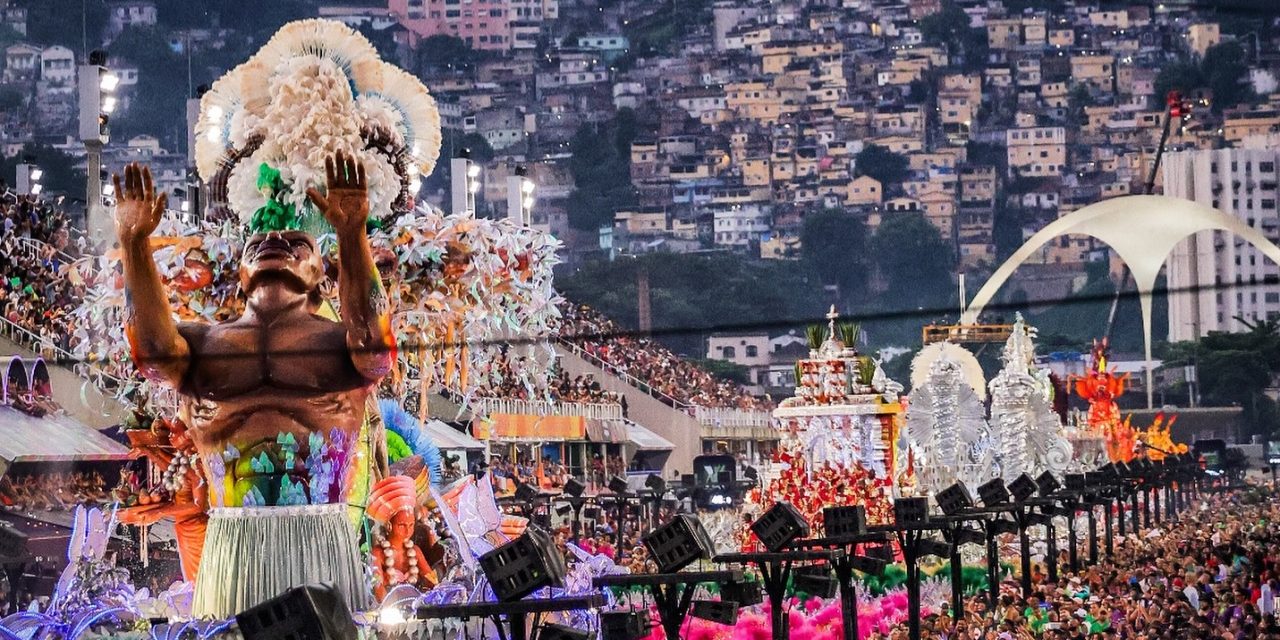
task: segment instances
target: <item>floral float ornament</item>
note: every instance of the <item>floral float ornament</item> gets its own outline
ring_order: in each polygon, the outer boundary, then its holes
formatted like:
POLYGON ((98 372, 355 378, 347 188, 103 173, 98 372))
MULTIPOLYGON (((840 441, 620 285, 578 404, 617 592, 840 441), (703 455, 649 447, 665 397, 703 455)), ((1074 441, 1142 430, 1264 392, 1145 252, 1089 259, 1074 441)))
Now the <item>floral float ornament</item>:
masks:
POLYGON ((1177 415, 1166 417, 1164 413, 1159 413, 1155 417, 1151 426, 1136 435, 1137 440, 1146 445, 1145 453, 1148 458, 1155 461, 1163 460, 1166 456, 1183 454, 1189 451, 1188 445, 1184 443, 1174 443, 1170 429, 1177 420, 1177 415))
POLYGON ((1054 411, 1052 401, 1053 387, 1046 372, 1035 366, 1034 327, 1028 327, 1019 313, 1002 355, 1004 366, 988 385, 992 399, 990 425, 998 473, 1008 483, 1024 473, 1036 476, 1045 471, 1061 474, 1065 472, 1072 458, 1072 446, 1066 437, 1059 417, 1054 411))
MULTIPOLYGON (((532 365, 520 371, 522 385, 542 391, 554 353, 546 338, 559 329, 559 298, 551 284, 559 243, 548 234, 508 222, 447 215, 414 200, 420 178, 433 170, 440 149, 440 121, 433 98, 417 78, 381 60, 365 38, 339 22, 306 19, 284 26, 257 55, 220 78, 203 97, 197 129, 196 161, 199 172, 211 187, 210 219, 189 224, 175 214, 167 215, 151 243, 175 313, 180 320, 223 320, 238 315, 243 303, 238 294, 238 258, 248 231, 265 228, 297 228, 313 233, 323 251, 335 250, 331 229, 305 197, 306 188, 324 186, 324 154, 339 150, 358 158, 366 167, 370 192, 370 244, 394 257, 388 290, 396 315, 396 327, 411 377, 423 385, 445 385, 465 401, 477 386, 493 381, 491 342, 528 338, 532 365)), ((83 259, 73 271, 90 288, 77 314, 76 353, 129 383, 119 388, 124 396, 149 395, 150 388, 133 374, 122 329, 123 285, 116 254, 83 259)))
POLYGON ((1127 388, 1128 374, 1117 375, 1107 368, 1108 341, 1104 338, 1101 342, 1095 341, 1092 348, 1090 368, 1085 376, 1074 378, 1074 388, 1077 394, 1088 402, 1087 425, 1089 430, 1106 438, 1108 455, 1111 461, 1126 462, 1133 459, 1134 434, 1130 425, 1122 421, 1116 400, 1127 388))

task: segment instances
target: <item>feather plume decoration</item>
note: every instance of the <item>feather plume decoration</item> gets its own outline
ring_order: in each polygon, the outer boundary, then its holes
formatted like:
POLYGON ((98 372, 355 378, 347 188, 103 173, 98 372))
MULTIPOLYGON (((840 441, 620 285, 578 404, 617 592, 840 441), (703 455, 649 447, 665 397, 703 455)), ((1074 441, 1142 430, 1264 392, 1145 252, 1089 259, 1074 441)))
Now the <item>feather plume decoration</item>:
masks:
POLYGON ((422 175, 430 175, 438 158, 441 145, 441 125, 437 104, 425 86, 413 75, 389 63, 382 63, 383 85, 380 91, 367 93, 372 97, 376 97, 400 115, 396 128, 410 154, 411 160, 422 175))
POLYGON ((443 478, 443 462, 440 450, 423 428, 421 422, 403 409, 397 401, 385 398, 379 400, 379 408, 387 431, 401 437, 413 454, 421 456, 424 464, 429 471, 433 484, 439 485, 443 478))
POLYGON ((307 19, 288 23, 273 36, 254 58, 277 74, 281 66, 291 58, 313 56, 334 62, 347 76, 356 92, 376 91, 382 88, 382 79, 377 69, 381 62, 375 49, 364 36, 340 22, 321 19, 307 19))

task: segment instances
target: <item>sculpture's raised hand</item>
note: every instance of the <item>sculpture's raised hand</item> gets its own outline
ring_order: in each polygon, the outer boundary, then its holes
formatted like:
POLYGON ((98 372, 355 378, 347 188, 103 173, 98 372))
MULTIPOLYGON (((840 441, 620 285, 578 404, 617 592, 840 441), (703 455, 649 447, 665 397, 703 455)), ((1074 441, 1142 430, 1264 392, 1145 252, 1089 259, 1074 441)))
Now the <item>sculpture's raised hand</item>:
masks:
POLYGON ((125 167, 123 185, 119 174, 113 175, 113 179, 117 203, 115 220, 117 236, 122 245, 129 245, 146 239, 156 229, 167 204, 167 197, 165 193, 156 194, 149 168, 137 163, 131 163, 125 167))
POLYGON ((369 213, 368 186, 365 168, 354 156, 339 151, 333 156, 326 159, 326 192, 323 196, 315 188, 308 188, 307 193, 312 203, 320 209, 326 219, 334 228, 340 238, 346 233, 363 230, 369 213))

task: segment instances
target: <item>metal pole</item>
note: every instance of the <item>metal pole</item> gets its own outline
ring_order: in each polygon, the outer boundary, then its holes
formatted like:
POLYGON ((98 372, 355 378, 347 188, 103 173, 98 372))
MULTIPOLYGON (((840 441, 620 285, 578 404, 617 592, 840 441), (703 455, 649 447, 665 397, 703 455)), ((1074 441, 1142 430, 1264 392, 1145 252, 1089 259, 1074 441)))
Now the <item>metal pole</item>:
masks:
POLYGON ((989 522, 986 531, 986 548, 988 581, 990 604, 991 610, 994 611, 998 602, 999 586, 999 558, 994 529, 989 522))
MULTIPOLYGON (((956 536, 952 535, 953 543, 949 560, 951 565, 950 569, 952 593, 952 620, 959 620, 963 615, 963 586, 962 561, 959 544, 955 544, 956 536)), ((955 526, 957 530, 963 525, 959 524, 955 526)))
POLYGON ((91 240, 99 241, 103 239, 100 233, 105 232, 107 228, 106 214, 102 199, 101 168, 102 170, 101 153, 103 145, 100 141, 87 140, 85 143, 87 164, 85 230, 91 240))
POLYGON ((907 572, 908 620, 908 632, 909 640, 920 640, 921 636, 920 621, 920 576, 917 564, 918 556, 918 543, 922 535, 920 531, 906 531, 902 540, 907 543, 902 545, 907 572))
POLYGON ((1068 533, 1069 531, 1068 542, 1069 564, 1070 571, 1074 573, 1078 571, 1078 545, 1076 527, 1076 518, 1077 512, 1073 509, 1071 514, 1067 517, 1068 525, 1068 533))
POLYGON ((1126 501, 1122 491, 1118 496, 1116 501, 1119 535, 1123 538, 1126 534, 1126 501))
POLYGON ((846 555, 832 563, 839 582, 840 590, 843 636, 845 640, 858 640, 857 593, 853 578, 853 570, 850 559, 856 550, 856 545, 852 545, 847 551, 846 555))
POLYGON ((1096 565, 1098 561, 1097 520, 1095 510, 1095 505, 1090 504, 1088 511, 1089 541, 1089 557, 1091 565, 1096 565))
POLYGON ((1113 523, 1112 502, 1109 498, 1104 507, 1105 523, 1104 521, 1105 530, 1104 534, 1105 546, 1105 550, 1108 557, 1114 556, 1113 523))
POLYGON ((1026 508, 1019 505, 1016 514, 1019 533, 1021 571, 1021 586, 1024 599, 1030 596, 1032 591, 1031 574, 1030 542, 1027 531, 1028 525, 1026 518, 1026 508))
POLYGON ((1059 578, 1058 553, 1055 528, 1052 514, 1048 514, 1048 519, 1045 526, 1048 562, 1047 565, 1047 576, 1050 583, 1057 583, 1059 578))

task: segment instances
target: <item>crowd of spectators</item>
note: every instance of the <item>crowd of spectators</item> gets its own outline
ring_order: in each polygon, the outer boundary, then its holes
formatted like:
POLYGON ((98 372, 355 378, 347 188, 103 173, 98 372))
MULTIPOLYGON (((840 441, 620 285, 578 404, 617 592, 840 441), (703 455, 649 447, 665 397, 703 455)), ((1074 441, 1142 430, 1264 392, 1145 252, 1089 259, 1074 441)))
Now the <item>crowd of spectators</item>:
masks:
POLYGON ((4 230, 0 238, 0 252, 6 259, 0 262, 0 310, 6 320, 37 335, 42 356, 52 359, 58 349, 69 352, 75 327, 72 311, 85 292, 85 284, 75 282, 60 272, 68 265, 67 257, 82 248, 69 242, 69 225, 65 212, 31 196, 22 196, 6 191, 0 195, 0 223, 4 230))
POLYGON ((0 505, 20 511, 67 511, 79 505, 99 506, 108 502, 110 497, 103 476, 96 472, 74 472, 31 475, 16 477, 5 476, 0 481, 0 505))
MULTIPOLYGON (((1179 516, 1177 524, 1159 523, 1155 528, 1118 539, 1114 554, 1073 573, 1064 568, 1057 583, 1048 582, 1042 570, 1033 571, 1035 581, 1032 596, 1023 598, 1016 581, 1005 582, 994 608, 986 595, 969 598, 964 615, 956 622, 945 612, 922 621, 926 637, 949 640, 1280 640, 1275 598, 1280 596, 1280 502, 1273 500, 1270 489, 1209 495, 1179 516)), ((907 637, 900 627, 887 635, 872 633, 872 640, 896 640, 907 637)))
POLYGON ((548 377, 545 394, 523 383, 518 373, 530 365, 526 356, 513 355, 505 349, 491 361, 489 375, 478 387, 476 395, 481 397, 528 400, 539 400, 549 396, 554 402, 605 404, 624 404, 625 400, 621 394, 604 390, 599 382, 591 375, 570 376, 563 368, 555 366, 548 377))
POLYGON ((647 338, 629 335, 613 321, 583 305, 566 304, 562 307, 563 325, 562 332, 574 344, 591 356, 619 372, 634 378, 651 390, 684 405, 712 408, 727 408, 767 410, 773 407, 768 399, 756 398, 731 381, 720 379, 689 361, 681 358, 659 343, 647 338))

